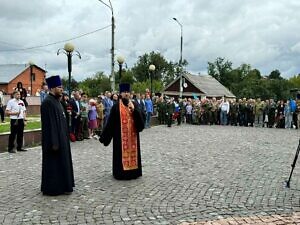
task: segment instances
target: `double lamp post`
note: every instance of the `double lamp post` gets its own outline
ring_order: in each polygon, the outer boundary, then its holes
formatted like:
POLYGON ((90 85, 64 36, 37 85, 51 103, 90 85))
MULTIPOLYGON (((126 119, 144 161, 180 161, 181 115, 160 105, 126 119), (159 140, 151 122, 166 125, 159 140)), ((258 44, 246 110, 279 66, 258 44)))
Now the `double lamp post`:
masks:
POLYGON ((152 86, 153 78, 153 74, 155 70, 155 65, 151 64, 149 67, 150 77, 150 95, 152 98, 153 90, 153 84, 152 86))
POLYGON ((72 63, 72 57, 74 54, 77 55, 81 60, 81 56, 79 52, 78 51, 74 51, 74 45, 73 45, 70 43, 66 43, 64 46, 64 48, 58 49, 57 54, 58 56, 61 53, 65 54, 67 56, 68 62, 68 71, 69 75, 68 80, 68 89, 69 99, 71 99, 71 81, 72 63))

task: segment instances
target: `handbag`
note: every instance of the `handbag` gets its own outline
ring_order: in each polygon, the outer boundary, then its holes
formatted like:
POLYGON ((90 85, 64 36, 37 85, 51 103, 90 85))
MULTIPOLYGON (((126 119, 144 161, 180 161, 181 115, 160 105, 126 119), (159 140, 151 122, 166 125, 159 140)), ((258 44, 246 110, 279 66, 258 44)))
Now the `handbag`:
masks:
POLYGON ((76 140, 76 135, 75 137, 74 133, 70 133, 69 136, 70 134, 70 140, 71 142, 75 142, 76 140))

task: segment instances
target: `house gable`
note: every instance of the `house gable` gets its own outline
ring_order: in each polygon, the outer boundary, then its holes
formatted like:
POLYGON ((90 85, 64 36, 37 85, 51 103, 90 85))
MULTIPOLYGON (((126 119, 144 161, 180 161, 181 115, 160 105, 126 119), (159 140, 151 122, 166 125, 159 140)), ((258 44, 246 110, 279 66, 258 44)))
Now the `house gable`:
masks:
MULTIPOLYGON (((208 75, 193 75, 188 73, 184 73, 186 74, 183 74, 183 83, 187 83, 186 84, 185 88, 183 85, 183 91, 182 95, 185 96, 192 96, 196 94, 201 96, 212 97, 221 97, 225 95, 226 96, 232 98, 236 97, 225 87, 214 78, 208 75)), ((178 96, 179 94, 179 86, 180 80, 178 76, 174 81, 169 84, 163 91, 163 93, 167 95, 178 96)))
POLYGON ((31 73, 30 66, 25 67, 24 65, 18 65, 12 64, 10 65, 0 65, 0 78, 2 75, 2 79, 0 80, 1 88, 2 90, 3 88, 6 93, 12 93, 18 82, 22 82, 23 86, 28 92, 30 95, 31 91, 31 86, 32 88, 32 94, 34 95, 38 89, 40 89, 45 79, 46 71, 39 67, 35 65, 32 66, 32 82, 31 79, 31 73), (6 78, 4 81, 4 77, 6 78))

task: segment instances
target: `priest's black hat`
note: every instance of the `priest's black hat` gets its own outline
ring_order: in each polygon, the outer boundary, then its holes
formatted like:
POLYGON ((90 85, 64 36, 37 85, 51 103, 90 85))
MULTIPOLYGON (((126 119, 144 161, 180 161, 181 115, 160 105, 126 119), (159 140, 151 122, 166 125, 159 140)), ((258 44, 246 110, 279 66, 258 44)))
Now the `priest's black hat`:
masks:
POLYGON ((62 86, 62 82, 60 76, 58 75, 54 75, 56 76, 52 76, 48 78, 46 78, 46 81, 49 89, 57 87, 62 86))
POLYGON ((123 83, 119 84, 119 91, 120 93, 125 92, 130 92, 130 84, 128 83, 123 83))

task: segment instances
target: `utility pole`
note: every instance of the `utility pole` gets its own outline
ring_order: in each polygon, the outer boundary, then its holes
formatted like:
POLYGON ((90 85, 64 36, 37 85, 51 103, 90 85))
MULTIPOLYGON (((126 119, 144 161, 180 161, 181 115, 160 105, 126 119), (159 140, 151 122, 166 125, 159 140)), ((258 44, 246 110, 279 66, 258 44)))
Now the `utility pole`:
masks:
POLYGON ((182 77, 182 59, 183 43, 183 27, 181 23, 176 19, 178 18, 173 18, 173 20, 174 20, 179 24, 181 31, 180 51, 180 55, 179 66, 181 70, 180 73, 180 82, 179 86, 180 84, 179 91, 179 97, 182 98, 183 87, 182 84, 183 86, 182 77))

